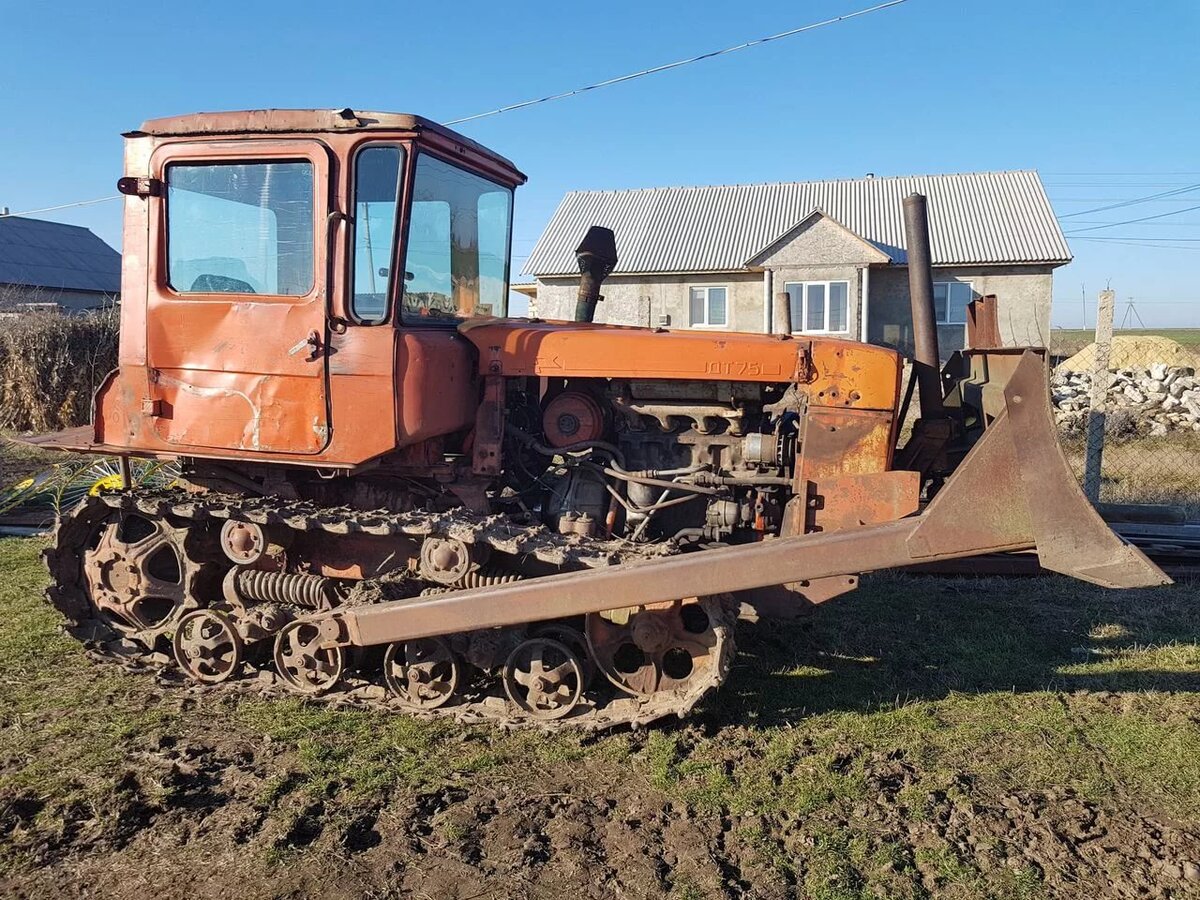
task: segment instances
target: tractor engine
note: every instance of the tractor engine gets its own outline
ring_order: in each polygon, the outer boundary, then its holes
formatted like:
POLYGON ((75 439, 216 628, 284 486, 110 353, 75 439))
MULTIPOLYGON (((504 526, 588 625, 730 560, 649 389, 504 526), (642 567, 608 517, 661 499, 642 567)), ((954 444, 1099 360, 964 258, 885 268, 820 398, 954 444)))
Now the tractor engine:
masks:
POLYGON ((593 535, 611 533, 635 542, 670 540, 681 545, 747 541, 778 532, 793 475, 800 407, 798 396, 784 385, 733 382, 624 379, 577 379, 548 384, 537 397, 522 387, 508 409, 521 412, 510 419, 506 457, 511 463, 509 489, 527 505, 532 497, 545 524, 563 534, 593 535))

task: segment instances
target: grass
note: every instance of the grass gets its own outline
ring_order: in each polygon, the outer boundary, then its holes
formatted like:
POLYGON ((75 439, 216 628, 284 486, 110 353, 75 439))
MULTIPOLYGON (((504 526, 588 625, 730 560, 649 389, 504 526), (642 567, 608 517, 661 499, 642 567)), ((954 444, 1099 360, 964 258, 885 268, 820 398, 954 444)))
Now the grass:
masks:
MULTIPOLYGON (((1040 897, 1046 887, 1034 869, 986 870, 947 839, 919 830, 938 813, 934 797, 957 796, 986 806, 1013 792, 1068 791, 1127 816, 1158 815, 1196 827, 1200 798, 1200 611, 1194 584, 1146 591, 1111 593, 1056 577, 1026 580, 869 577, 858 594, 830 603, 806 620, 747 632, 730 683, 695 724, 598 737, 500 732, 288 701, 195 697, 88 662, 39 598, 44 582, 35 539, 0 540, 0 876, 34 872, 41 863, 23 834, 78 844, 80 828, 94 847, 109 847, 129 822, 129 774, 150 751, 180 740, 228 746, 228 753, 272 751, 254 783, 254 805, 284 835, 317 809, 327 822, 349 823, 365 810, 451 786, 519 793, 579 773, 572 791, 600 793, 633 783, 706 821, 726 821, 745 858, 808 897, 836 900, 871 896, 1040 897), (893 798, 895 821, 866 825, 854 816, 884 793, 893 798), (34 810, 20 830, 6 824, 18 803, 34 810)), ((260 852, 268 869, 320 861, 321 844, 295 848, 283 840, 260 852)), ((669 881, 671 897, 705 897, 703 885, 681 870, 669 881)), ((166 776, 151 784, 149 802, 169 803, 173 782, 166 776)), ((450 845, 472 831, 473 823, 452 823, 440 838, 450 845)))

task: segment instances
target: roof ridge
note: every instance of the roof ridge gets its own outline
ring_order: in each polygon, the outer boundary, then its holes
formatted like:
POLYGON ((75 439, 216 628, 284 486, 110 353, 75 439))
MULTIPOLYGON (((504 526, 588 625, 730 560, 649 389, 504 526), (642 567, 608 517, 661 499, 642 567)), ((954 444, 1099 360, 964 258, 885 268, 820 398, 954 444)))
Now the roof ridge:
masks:
POLYGON ((579 189, 570 191, 564 196, 682 191, 813 185, 818 184, 840 184, 860 182, 879 182, 918 179, 943 179, 979 176, 1020 175, 1034 175, 1040 177, 1037 168, 1024 169, 988 170, 942 173, 920 173, 880 176, 873 175, 850 178, 815 179, 800 181, 766 181, 713 184, 667 185, 625 188, 579 189))

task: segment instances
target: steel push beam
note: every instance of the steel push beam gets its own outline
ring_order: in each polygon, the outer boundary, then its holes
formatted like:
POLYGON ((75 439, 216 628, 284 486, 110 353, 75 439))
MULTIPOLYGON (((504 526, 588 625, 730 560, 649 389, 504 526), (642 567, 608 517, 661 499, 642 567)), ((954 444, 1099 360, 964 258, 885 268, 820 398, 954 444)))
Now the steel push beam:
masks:
POLYGON ((1043 568, 1114 589, 1170 584, 1170 579, 1141 552, 1111 531, 1083 495, 1057 442, 1049 404, 1046 363, 1041 355, 1027 350, 1004 389, 1005 407, 923 513, 891 522, 831 532, 772 539, 756 544, 688 554, 646 563, 539 578, 497 587, 468 590, 334 611, 318 617, 326 641, 340 644, 369 645, 643 605, 686 597, 760 588, 777 584, 929 563, 990 553, 1036 549, 1043 568))

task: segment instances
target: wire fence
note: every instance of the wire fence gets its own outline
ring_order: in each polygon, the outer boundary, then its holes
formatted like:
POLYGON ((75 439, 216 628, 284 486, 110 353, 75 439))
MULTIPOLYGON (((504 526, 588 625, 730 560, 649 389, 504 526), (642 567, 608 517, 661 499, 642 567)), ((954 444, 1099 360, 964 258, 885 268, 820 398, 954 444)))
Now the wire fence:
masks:
POLYGON ((1160 505, 1181 508, 1189 518, 1200 518, 1200 364, 1200 331, 1184 329, 1114 331, 1106 353, 1103 328, 1094 336, 1077 332, 1057 336, 1050 349, 1056 364, 1051 380, 1053 406, 1062 444, 1078 476, 1101 503, 1160 505), (1088 465, 1088 429, 1093 429, 1093 461, 1088 465))

